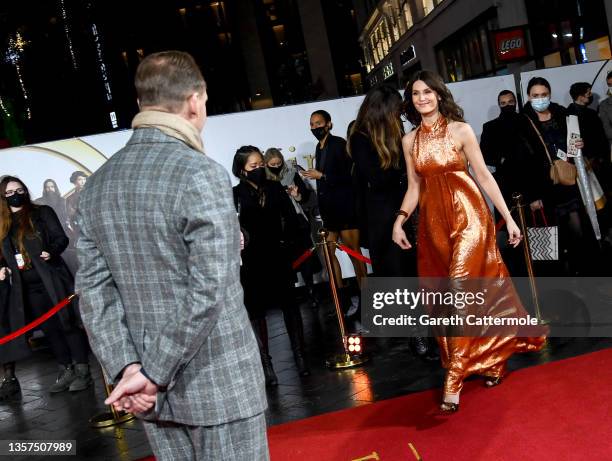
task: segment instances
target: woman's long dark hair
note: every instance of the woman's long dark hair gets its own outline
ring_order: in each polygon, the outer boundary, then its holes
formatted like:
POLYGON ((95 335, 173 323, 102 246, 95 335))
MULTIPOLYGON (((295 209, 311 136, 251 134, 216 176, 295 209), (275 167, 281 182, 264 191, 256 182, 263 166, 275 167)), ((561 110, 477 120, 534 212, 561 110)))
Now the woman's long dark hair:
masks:
POLYGON ((452 94, 440 76, 434 72, 426 70, 416 72, 406 86, 404 94, 404 112, 406 117, 413 125, 418 126, 421 122, 422 118, 412 101, 412 89, 415 82, 422 81, 430 88, 438 94, 439 100, 439 112, 446 118, 451 121, 465 122, 463 109, 455 102, 452 94))
MULTIPOLYGON (((31 211, 37 207, 31 200, 29 191, 27 187, 19 178, 12 176, 4 176, 0 182, 0 243, 10 234, 14 214, 11 211, 5 197, 7 187, 9 182, 18 182, 25 191, 25 201, 22 210, 18 217, 18 223, 16 239, 19 252, 26 255, 24 243, 25 236, 35 236, 35 231, 31 216, 31 211)), ((14 255, 4 255, 6 260, 14 255)))
MULTIPOLYGON (((402 100, 400 93, 392 87, 385 85, 380 85, 370 90, 363 101, 350 133, 360 132, 370 139, 379 157, 381 168, 385 170, 391 168, 398 168, 402 154, 401 140, 403 133, 403 128, 401 120, 402 100)), ((349 139, 348 146, 349 155, 351 143, 349 139)))

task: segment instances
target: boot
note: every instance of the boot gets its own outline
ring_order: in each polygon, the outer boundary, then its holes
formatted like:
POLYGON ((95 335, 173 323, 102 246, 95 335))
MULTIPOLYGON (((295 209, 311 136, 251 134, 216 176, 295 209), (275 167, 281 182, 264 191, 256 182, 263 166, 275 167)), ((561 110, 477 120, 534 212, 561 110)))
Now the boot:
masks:
POLYGON ((49 389, 49 393, 55 393, 62 392, 69 389, 70 385, 76 378, 72 365, 59 365, 59 371, 58 376, 55 382, 49 389))
POLYGON ((410 347, 414 355, 426 361, 436 361, 440 358, 437 352, 437 348, 435 342, 430 339, 432 338, 422 337, 414 337, 410 339, 410 347))
POLYGON ((76 363, 74 370, 75 374, 75 378, 72 382, 69 387, 69 392, 74 392, 84 390, 88 388, 91 384, 92 380, 88 363, 76 363))
POLYGON ((15 376, 9 377, 5 376, 0 383, 0 401, 5 400, 20 393, 21 389, 20 388, 20 384, 15 376))
POLYGON ((423 358, 427 355, 428 351, 428 347, 427 338, 421 337, 413 337, 410 342, 410 346, 413 353, 418 357, 423 358))
POLYGON ((4 371, 4 376, 0 384, 0 401, 5 400, 21 392, 20 385, 15 375, 15 362, 8 362, 3 365, 4 371))
POLYGON ((311 307, 315 308, 319 306, 319 302, 317 298, 314 289, 315 288, 311 285, 307 285, 307 289, 308 297, 310 301, 311 307))
POLYGON ((310 371, 305 357, 304 346, 303 320, 298 306, 292 306, 282 311, 287 332, 290 340, 294 357, 299 375, 304 377, 310 375, 310 371))
POLYGON ((278 386, 278 379, 273 368, 271 357, 270 355, 261 353, 261 357, 262 363, 266 384, 266 386, 270 387, 274 387, 278 386))
POLYGON ((275 387, 278 385, 278 379, 273 368, 271 356, 269 355, 267 323, 265 318, 261 319, 256 319, 251 321, 252 326, 257 340, 265 378, 266 386, 275 387))
MULTIPOLYGON (((349 287, 337 287, 337 294, 341 312, 345 317, 350 310, 352 306, 352 301, 351 296, 349 291, 349 287)), ((335 307, 333 303, 333 296, 332 299, 332 305, 334 308, 331 312, 327 313, 329 318, 336 318, 337 316, 335 307)))

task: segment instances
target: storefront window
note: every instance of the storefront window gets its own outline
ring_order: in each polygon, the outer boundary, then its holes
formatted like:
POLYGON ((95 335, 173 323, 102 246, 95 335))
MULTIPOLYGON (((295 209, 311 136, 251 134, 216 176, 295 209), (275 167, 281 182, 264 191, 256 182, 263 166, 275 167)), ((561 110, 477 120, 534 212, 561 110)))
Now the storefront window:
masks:
POLYGON ((609 30, 606 18, 605 0, 557 0, 553 3, 549 0, 531 0, 525 3, 528 15, 533 53, 538 67, 549 67, 579 63, 598 60, 611 59, 609 30))
POLYGON ((424 13, 425 16, 429 14, 434 8, 435 7, 434 0, 422 0, 423 7, 424 13))
POLYGON ((402 15, 405 21, 407 29, 411 28, 413 24, 412 14, 408 0, 405 0, 402 5, 402 15))
POLYGON ((436 48, 437 58, 441 72, 446 81, 451 82, 491 75, 495 75, 505 64, 496 64, 492 56, 493 51, 488 38, 488 31, 497 29, 497 18, 486 16, 482 19, 477 21, 449 37, 439 44, 436 48))

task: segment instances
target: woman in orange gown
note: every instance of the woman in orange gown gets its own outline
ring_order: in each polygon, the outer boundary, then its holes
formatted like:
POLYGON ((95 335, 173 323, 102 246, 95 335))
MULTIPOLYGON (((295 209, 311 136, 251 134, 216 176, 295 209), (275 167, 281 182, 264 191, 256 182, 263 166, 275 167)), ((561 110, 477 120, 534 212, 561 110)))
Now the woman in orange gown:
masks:
MULTIPOLYGON (((522 239, 520 231, 510 213, 497 184, 485 165, 477 139, 472 129, 463 119, 463 111, 454 101, 453 96, 438 75, 429 71, 419 71, 407 85, 405 95, 407 116, 417 129, 404 136, 402 143, 408 171, 408 189, 393 229, 393 240, 405 250, 412 247, 401 227, 419 204, 419 223, 417 241, 418 277, 443 277, 451 280, 463 280, 473 278, 504 278, 509 276, 496 244, 494 221, 481 191, 468 170, 468 164, 482 190, 488 195, 506 222, 510 244, 516 247, 522 239)), ((544 344, 545 336, 526 338, 513 336, 465 337, 438 337, 442 365, 446 370, 443 401, 440 408, 444 411, 457 411, 464 378, 473 374, 485 376, 487 387, 499 384, 506 370, 507 359, 514 353, 540 350, 544 344)), ((524 318, 527 314, 510 283, 503 294, 506 309, 510 300, 513 310, 512 316, 524 318)), ((487 306, 487 315, 499 316, 501 309, 499 302, 487 306)))

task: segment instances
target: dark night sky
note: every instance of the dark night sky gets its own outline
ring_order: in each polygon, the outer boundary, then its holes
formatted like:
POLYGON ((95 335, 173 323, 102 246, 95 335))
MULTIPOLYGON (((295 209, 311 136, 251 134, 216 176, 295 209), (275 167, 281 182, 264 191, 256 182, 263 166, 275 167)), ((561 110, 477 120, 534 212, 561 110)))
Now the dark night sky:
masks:
MULTIPOLYGON (((137 107, 132 78, 141 57, 156 51, 174 49, 190 52, 201 67, 209 88, 208 110, 212 115, 250 109, 248 77, 240 44, 240 26, 237 22, 236 0, 226 0, 222 11, 210 0, 167 0, 159 2, 140 0, 13 0, 0 3, 0 97, 20 129, 16 131, 4 112, 0 112, 0 138, 12 137, 12 144, 39 142, 113 130, 109 113, 116 112, 118 128, 128 128, 137 107), (18 33, 27 42, 22 51, 10 53, 9 42, 18 33), (17 73, 17 63, 28 98, 26 102, 17 73), (104 84, 109 85, 111 100, 104 84), (62 11, 62 4, 66 12, 66 22, 62 11), (104 76, 101 70, 102 62, 106 71, 104 76), (27 116, 28 106, 31 112, 31 120, 27 116), (94 25, 99 39, 96 44, 94 25)), ((310 76, 296 0, 274 0, 272 10, 269 2, 253 0, 257 11, 255 16, 265 57, 265 64, 276 106, 316 99, 310 76), (273 25, 283 23, 285 38, 280 45, 272 31, 273 25)), ((360 56, 356 28, 351 25, 351 0, 325 0, 324 9, 340 94, 351 94, 352 88, 347 87, 345 75, 360 72, 359 60, 360 56)))
POLYGON ((127 128, 137 108, 133 85, 133 75, 139 60, 139 56, 166 49, 180 49, 192 53, 201 66, 212 92, 209 107, 211 114, 240 110, 245 93, 241 59, 234 45, 222 46, 217 35, 223 31, 207 2, 183 1, 166 1, 158 3, 141 0, 120 1, 116 0, 96 1, 64 0, 68 21, 64 23, 60 0, 22 0, 2 3, 0 7, 0 95, 21 121, 28 142, 47 140, 112 130, 109 112, 116 111, 120 128, 127 128), (10 60, 9 39, 18 33, 27 41, 22 52, 16 55, 32 116, 27 120, 26 102, 19 81, 14 59, 10 60), (94 33, 94 24, 98 33, 102 62, 98 58, 98 49, 94 33), (110 102, 105 86, 105 77, 110 86, 110 102), (106 78, 100 69, 103 61, 106 72, 106 78), (72 43, 71 53, 65 27, 72 43), (185 15, 179 10, 186 7, 185 15))

